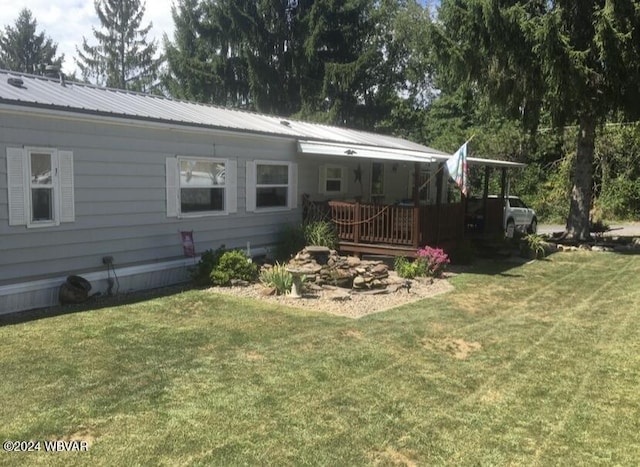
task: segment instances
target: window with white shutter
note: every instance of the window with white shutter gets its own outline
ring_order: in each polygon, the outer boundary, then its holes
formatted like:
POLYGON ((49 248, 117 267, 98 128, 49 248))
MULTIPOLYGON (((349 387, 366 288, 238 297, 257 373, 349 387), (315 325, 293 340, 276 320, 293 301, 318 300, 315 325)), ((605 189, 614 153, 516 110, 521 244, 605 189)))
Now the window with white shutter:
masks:
POLYGON ((179 156, 172 158, 167 158, 166 165, 167 217, 195 217, 226 214, 237 211, 237 163, 233 160, 229 160, 193 157, 179 156))
POLYGON ((62 222, 75 222, 74 189, 73 156, 72 151, 60 151, 50 148, 25 147, 27 148, 7 148, 7 163, 9 218, 9 225, 25 225, 30 228, 39 227, 48 227, 58 225, 62 222))

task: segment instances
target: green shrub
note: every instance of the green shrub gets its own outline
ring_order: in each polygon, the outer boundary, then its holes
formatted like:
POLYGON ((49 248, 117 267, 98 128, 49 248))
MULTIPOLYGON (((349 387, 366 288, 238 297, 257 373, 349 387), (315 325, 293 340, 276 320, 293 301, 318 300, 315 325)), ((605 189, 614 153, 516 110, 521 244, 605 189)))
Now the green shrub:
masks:
POLYGON ((545 242, 544 238, 539 235, 535 234, 527 234, 523 239, 523 243, 526 254, 531 257, 535 259, 540 259, 546 256, 545 242))
POLYGON ((247 257, 246 253, 240 250, 232 250, 224 253, 220 258, 216 267, 211 272, 210 277, 212 285, 229 285, 232 280, 253 281, 257 275, 257 266, 247 257))
POLYGON ((334 249, 338 243, 337 233, 332 222, 326 221, 316 221, 305 224, 303 228, 305 244, 308 245, 322 246, 334 249))
POLYGON ((287 224, 278 233, 275 247, 272 253, 273 256, 276 261, 287 261, 290 259, 305 246, 305 239, 304 230, 302 225, 297 225, 287 224))
POLYGON ((435 248, 426 246, 416 251, 416 258, 412 261, 405 257, 396 257, 394 263, 394 267, 397 274, 401 277, 408 279, 427 276, 436 277, 442 277, 443 273, 450 261, 449 256, 440 248, 435 248))
POLYGON ((419 259, 411 261, 407 257, 397 256, 394 261, 394 268, 396 272, 400 277, 408 279, 412 279, 416 277, 422 276, 426 276, 426 263, 419 259))
POLYGON ((225 246, 223 245, 214 251, 210 249, 203 253, 200 260, 191 273, 191 277, 195 284, 199 286, 211 285, 211 280, 210 276, 212 271, 218 264, 221 257, 225 251, 225 246))
POLYGON ((260 281, 266 286, 275 288, 277 294, 280 295, 290 292, 293 282, 293 275, 286 270, 286 266, 284 264, 276 263, 272 268, 263 268, 260 274, 260 281))

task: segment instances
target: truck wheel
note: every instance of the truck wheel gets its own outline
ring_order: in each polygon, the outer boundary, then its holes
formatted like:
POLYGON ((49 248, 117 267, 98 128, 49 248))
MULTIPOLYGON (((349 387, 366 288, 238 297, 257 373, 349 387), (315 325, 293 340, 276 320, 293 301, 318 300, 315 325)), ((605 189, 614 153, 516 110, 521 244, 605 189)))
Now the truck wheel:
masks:
POLYGON ((513 219, 509 219, 506 226, 505 233, 505 237, 509 239, 510 239, 514 238, 515 232, 515 223, 513 219))
POLYGON ((528 228, 528 233, 531 234, 537 234, 537 220, 534 218, 528 228))

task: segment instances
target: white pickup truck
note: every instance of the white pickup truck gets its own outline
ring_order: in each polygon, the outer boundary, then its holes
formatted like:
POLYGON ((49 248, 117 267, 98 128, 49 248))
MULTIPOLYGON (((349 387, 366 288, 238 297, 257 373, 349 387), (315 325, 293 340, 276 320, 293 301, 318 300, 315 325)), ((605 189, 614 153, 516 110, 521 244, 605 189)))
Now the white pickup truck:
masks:
POLYGON ((504 214, 503 218, 505 235, 507 238, 511 238, 515 235, 516 231, 524 233, 537 233, 537 219, 535 211, 531 208, 527 207, 524 202, 515 196, 510 196, 505 199, 504 214))

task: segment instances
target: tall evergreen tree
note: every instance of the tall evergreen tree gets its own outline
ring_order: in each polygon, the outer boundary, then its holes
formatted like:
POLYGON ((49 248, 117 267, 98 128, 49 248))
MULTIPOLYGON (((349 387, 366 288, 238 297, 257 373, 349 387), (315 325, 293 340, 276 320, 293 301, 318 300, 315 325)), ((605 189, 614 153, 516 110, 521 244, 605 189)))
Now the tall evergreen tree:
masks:
POLYGON ((56 56, 57 46, 44 32, 37 33, 37 22, 29 9, 25 8, 20 11, 13 27, 6 26, 4 32, 0 32, 0 68, 32 74, 42 73, 46 65, 53 65, 60 69, 65 56, 56 56))
POLYGON ((425 29, 413 26, 426 18, 416 0, 338 0, 208 0, 180 0, 174 11, 175 30, 173 42, 165 41, 169 72, 165 77, 166 85, 172 95, 228 105, 245 106, 259 111, 284 115, 292 114, 325 122, 369 127, 384 119, 398 102, 400 94, 418 95, 414 89, 409 90, 406 70, 413 69, 419 74, 413 43, 408 48, 409 29, 419 34, 425 29))
POLYGON ((164 40, 165 52, 167 60, 167 70, 162 78, 164 86, 172 96, 228 106, 246 106, 249 99, 249 88, 247 74, 247 64, 242 52, 241 32, 234 28, 230 17, 224 12, 233 7, 234 2, 227 0, 206 2, 201 0, 179 0, 172 10, 175 25, 173 42, 165 35, 164 40))
POLYGON ((93 28, 93 34, 99 44, 91 46, 83 36, 82 48, 76 47, 78 55, 77 64, 83 77, 109 87, 141 91, 151 91, 156 80, 161 59, 156 57, 157 45, 155 41, 148 42, 146 37, 152 26, 141 27, 146 5, 138 0, 95 0, 95 8, 101 24, 100 30, 93 28))
POLYGON ((556 129, 575 123, 579 126, 576 156, 572 177, 571 200, 565 235, 570 239, 585 240, 589 238, 589 215, 592 198, 594 144, 597 127, 616 109, 636 114, 640 108, 640 91, 637 84, 640 79, 640 11, 635 0, 554 0, 442 0, 434 35, 435 47, 442 65, 439 72, 451 83, 469 83, 488 95, 512 115, 519 115, 526 127, 535 129, 543 112, 549 114, 556 129))

